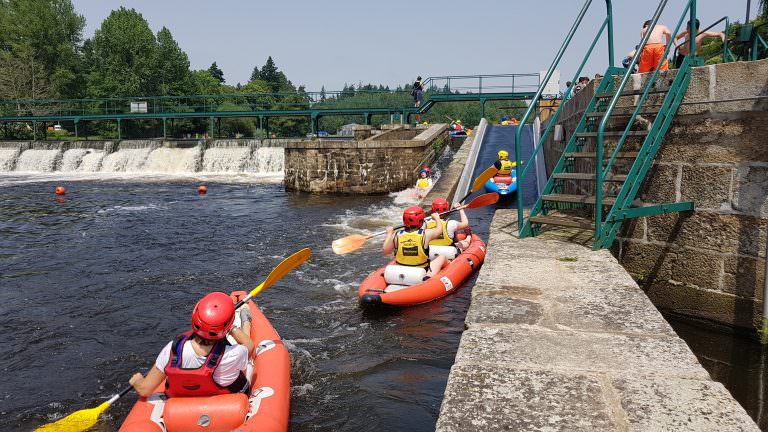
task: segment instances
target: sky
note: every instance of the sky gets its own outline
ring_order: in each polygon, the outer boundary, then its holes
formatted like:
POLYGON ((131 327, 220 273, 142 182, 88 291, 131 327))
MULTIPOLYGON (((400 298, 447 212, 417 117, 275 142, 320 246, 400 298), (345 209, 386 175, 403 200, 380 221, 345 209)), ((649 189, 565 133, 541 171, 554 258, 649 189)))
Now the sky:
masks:
MULTIPOLYGON (((109 12, 122 6, 139 10, 155 32, 167 26, 181 47, 188 55, 193 69, 207 69, 214 60, 223 71, 228 84, 247 83, 254 66, 261 67, 269 55, 295 85, 305 84, 308 90, 339 90, 346 84, 371 83, 395 86, 414 81, 415 77, 485 74, 537 73, 548 68, 582 5, 583 0, 424 0, 420 2, 393 0, 376 2, 364 0, 281 0, 73 0, 75 9, 87 19, 85 37, 91 37, 109 12)), ((639 42, 642 22, 652 17, 657 4, 655 0, 613 0, 617 62, 639 42)), ((605 1, 595 0, 563 60, 561 83, 571 78, 605 17, 605 1)), ((747 0, 698 0, 698 15, 704 27, 726 15, 733 20, 744 21, 747 0)), ((603 73, 607 65, 607 43, 604 39, 596 49, 582 76, 603 73)), ((686 0, 670 0, 661 21, 674 30, 686 0)), ((754 0, 752 18, 757 6, 754 0)), ((723 30, 723 24, 712 30, 723 30)))

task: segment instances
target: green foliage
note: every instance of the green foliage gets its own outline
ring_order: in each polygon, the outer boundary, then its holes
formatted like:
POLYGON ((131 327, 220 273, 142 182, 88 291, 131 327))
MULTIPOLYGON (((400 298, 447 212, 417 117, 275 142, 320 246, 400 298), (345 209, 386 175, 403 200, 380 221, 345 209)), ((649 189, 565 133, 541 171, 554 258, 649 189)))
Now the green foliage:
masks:
POLYGON ((160 90, 160 94, 165 95, 184 95, 191 80, 189 67, 190 63, 187 55, 179 46, 168 29, 164 26, 157 35, 157 77, 159 81, 160 90))
POLYGON ((224 84, 225 80, 223 72, 217 65, 214 61, 207 71, 219 84, 224 84))
MULTIPOLYGON (((63 97, 77 97, 81 95, 83 84, 80 78, 80 47, 85 19, 76 13, 70 0, 0 0, 0 47, 4 55, 3 62, 20 62, 26 64, 35 63, 34 68, 39 68, 43 77, 52 87, 52 94, 63 97)), ((34 92, 29 89, 25 92, 31 96, 34 92)))
POLYGON ((151 95, 161 94, 156 65, 158 60, 158 46, 154 35, 142 15, 133 9, 121 7, 110 14, 96 31, 94 38, 86 46, 86 61, 89 71, 87 78, 89 97, 109 97, 151 95))

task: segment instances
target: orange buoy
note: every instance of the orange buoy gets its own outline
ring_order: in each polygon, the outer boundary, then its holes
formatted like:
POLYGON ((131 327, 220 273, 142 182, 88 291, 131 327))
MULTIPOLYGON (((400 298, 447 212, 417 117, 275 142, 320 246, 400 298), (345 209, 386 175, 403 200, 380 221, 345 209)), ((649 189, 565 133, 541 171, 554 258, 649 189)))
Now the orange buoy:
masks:
POLYGON ((199 185, 197 189, 198 194, 202 195, 207 193, 207 189, 208 190, 206 185, 199 185))
POLYGON ((55 189, 55 194, 58 195, 65 195, 66 193, 66 189, 62 186, 57 186, 55 189))

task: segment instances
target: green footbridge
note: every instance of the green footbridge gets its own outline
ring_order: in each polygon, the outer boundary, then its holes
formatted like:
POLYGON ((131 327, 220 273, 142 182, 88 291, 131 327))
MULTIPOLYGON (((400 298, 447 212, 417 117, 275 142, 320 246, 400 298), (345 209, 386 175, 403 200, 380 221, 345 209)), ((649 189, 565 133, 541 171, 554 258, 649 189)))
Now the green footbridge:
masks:
POLYGON ((248 117, 258 119, 258 127, 269 130, 269 119, 280 117, 303 117, 311 120, 312 133, 318 133, 320 118, 328 116, 359 116, 365 124, 370 124, 373 115, 397 116, 400 121, 409 123, 412 116, 426 113, 437 104, 452 102, 476 102, 480 104, 481 116, 484 116, 486 102, 505 100, 531 100, 540 86, 538 73, 519 74, 465 75, 430 77, 424 80, 425 96, 420 106, 416 108, 409 90, 367 90, 277 93, 227 94, 181 96, 105 98, 101 99, 35 100, 0 101, 0 123, 45 123, 70 122, 74 124, 76 136, 78 124, 89 121, 116 121, 120 132, 120 123, 125 121, 151 119, 162 121, 164 137, 167 130, 166 124, 170 120, 184 118, 209 119, 209 131, 214 131, 215 123, 223 118, 248 117), (354 106, 346 106, 350 96, 354 96, 354 106))

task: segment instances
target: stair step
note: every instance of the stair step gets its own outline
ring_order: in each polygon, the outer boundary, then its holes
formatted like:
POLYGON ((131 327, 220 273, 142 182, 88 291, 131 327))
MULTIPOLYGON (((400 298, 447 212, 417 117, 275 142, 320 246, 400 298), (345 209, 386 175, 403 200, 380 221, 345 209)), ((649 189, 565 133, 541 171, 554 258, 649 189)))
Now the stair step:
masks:
MULTIPOLYGON (((588 112, 585 117, 592 118, 601 118, 605 116, 605 112, 588 112)), ((644 116, 657 115, 659 111, 640 111, 637 115, 644 116)), ((630 117, 633 113, 616 113, 612 113, 612 117, 630 117)))
POLYGON ((594 230, 594 223, 588 219, 576 217, 561 217, 538 215, 530 218, 531 223, 545 224, 575 228, 594 230))
MULTIPOLYGON (((565 158, 589 158, 593 159, 596 158, 596 152, 569 152, 565 154, 565 158)), ((616 158, 619 159, 636 159, 640 152, 618 152, 616 158)), ((610 156, 613 153, 609 152, 604 152, 604 155, 610 156)))
MULTIPOLYGON (((621 93, 621 96, 635 96, 642 95, 646 90, 632 90, 621 93)), ((612 98, 616 93, 600 93, 595 96, 603 99, 608 98, 612 98)), ((669 90, 662 90, 652 89, 647 93, 652 94, 656 94, 667 93, 669 90)))
MULTIPOLYGON (((594 181, 595 175, 594 173, 556 173, 552 175, 555 179, 572 180, 590 180, 594 181)), ((627 179, 627 175, 616 175, 610 174, 604 178, 604 181, 617 182, 623 182, 627 179)))
MULTIPOLYGON (((580 132, 576 134, 577 138, 592 138, 597 137, 598 133, 596 132, 580 132)), ((625 131, 605 131, 603 136, 612 137, 619 137, 623 135, 625 131)), ((650 133, 647 131, 629 131, 626 136, 646 136, 650 133)))
MULTIPOLYGON (((550 194, 548 195, 542 195, 542 201, 562 202, 567 203, 575 203, 590 204, 594 205, 596 201, 596 196, 584 195, 556 194, 550 194)), ((617 199, 615 197, 604 197, 601 202, 606 205, 613 205, 617 199)))

